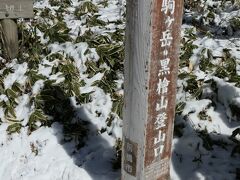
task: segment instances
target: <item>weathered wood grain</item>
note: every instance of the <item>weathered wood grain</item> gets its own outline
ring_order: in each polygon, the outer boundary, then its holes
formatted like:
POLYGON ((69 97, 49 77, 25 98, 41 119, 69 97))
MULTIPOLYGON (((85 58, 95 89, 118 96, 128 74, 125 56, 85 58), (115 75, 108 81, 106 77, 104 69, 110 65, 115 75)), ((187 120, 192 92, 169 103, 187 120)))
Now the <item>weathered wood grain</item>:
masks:
POLYGON ((150 29, 151 31, 151 8, 152 0, 127 0, 127 15, 126 38, 126 48, 125 73, 124 92, 125 98, 124 113, 123 117, 124 121, 123 131, 124 137, 123 149, 129 149, 125 146, 129 145, 129 146, 133 145, 137 146, 137 150, 131 154, 129 153, 123 153, 122 174, 122 180, 144 180, 144 167, 145 133, 147 120, 148 110, 148 90, 149 68, 150 58, 151 36, 150 29), (136 163, 126 163, 125 159, 128 157, 126 155, 136 157, 136 163), (131 172, 131 166, 134 170, 136 167, 136 172, 133 176, 131 172), (126 140, 130 140, 128 145, 126 140))
POLYGON ((6 55, 8 59, 12 59, 17 57, 19 47, 18 42, 18 34, 17 25, 14 20, 10 19, 2 19, 4 20, 0 20, 0 24, 1 26, 0 30, 2 42, 5 52, 5 57, 6 55))
POLYGON ((126 48, 125 67, 124 98, 123 137, 122 172, 122 180, 167 180, 170 178, 169 167, 171 152, 171 145, 173 130, 173 125, 175 110, 176 83, 178 68, 178 56, 180 40, 180 31, 182 16, 183 0, 127 0, 126 48), (162 84, 164 80, 165 84, 162 84))
POLYGON ((0 19, 11 18, 9 19, 20 18, 32 18, 34 14, 33 13, 33 0, 0 0, 0 19))

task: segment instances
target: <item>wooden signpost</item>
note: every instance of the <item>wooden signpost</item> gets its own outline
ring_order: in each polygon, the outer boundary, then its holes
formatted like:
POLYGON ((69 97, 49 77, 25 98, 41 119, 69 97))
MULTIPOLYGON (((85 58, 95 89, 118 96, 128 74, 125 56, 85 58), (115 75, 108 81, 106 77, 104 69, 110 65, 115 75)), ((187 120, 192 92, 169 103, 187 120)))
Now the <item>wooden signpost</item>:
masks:
POLYGON ((5 53, 9 59, 12 59, 16 57, 18 53, 18 36, 17 25, 15 21, 12 19, 21 18, 32 18, 33 16, 33 0, 0 0, 0 27, 1 37, 5 53))
POLYGON ((182 22, 183 0, 127 0, 127 16, 126 39, 125 81, 124 88, 125 90, 123 136, 122 180, 165 180, 170 179, 169 166, 171 155, 171 147, 175 110, 176 82, 178 70, 178 57, 181 31, 180 27, 182 22))

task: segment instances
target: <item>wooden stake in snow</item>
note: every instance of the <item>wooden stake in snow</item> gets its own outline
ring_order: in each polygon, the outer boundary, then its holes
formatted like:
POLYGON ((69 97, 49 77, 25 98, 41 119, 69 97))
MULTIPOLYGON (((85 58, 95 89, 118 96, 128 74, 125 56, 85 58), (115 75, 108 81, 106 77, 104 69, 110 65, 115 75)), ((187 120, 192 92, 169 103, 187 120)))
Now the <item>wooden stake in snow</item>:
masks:
POLYGON ((122 170, 122 180, 165 180, 170 178, 169 171, 169 165, 171 154, 171 147, 175 110, 176 82, 178 70, 178 61, 180 40, 183 5, 184 0, 127 0, 127 16, 126 39, 125 83, 124 85, 125 91, 125 98, 123 128, 123 147, 122 170))
POLYGON ((0 0, 0 29, 2 42, 4 47, 5 53, 8 57, 8 58, 12 59, 16 57, 18 53, 18 36, 17 25, 15 21, 12 19, 21 18, 29 18, 33 17, 33 1, 31 0, 0 0))

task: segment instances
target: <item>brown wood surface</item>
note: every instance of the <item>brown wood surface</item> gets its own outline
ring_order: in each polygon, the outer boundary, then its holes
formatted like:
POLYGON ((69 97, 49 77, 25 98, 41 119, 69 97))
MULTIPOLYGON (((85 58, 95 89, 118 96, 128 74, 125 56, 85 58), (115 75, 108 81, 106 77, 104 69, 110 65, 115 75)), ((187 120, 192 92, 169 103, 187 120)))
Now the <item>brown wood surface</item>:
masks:
POLYGON ((7 59, 12 59, 17 57, 19 47, 18 42, 18 34, 17 25, 14 20, 10 19, 2 19, 4 20, 0 20, 0 28, 1 38, 3 46, 5 53, 5 57, 6 55, 7 59))
POLYGON ((9 19, 20 18, 32 18, 34 14, 33 13, 33 0, 0 0, 0 19, 11 18, 9 19))
MULTIPOLYGON (((150 68, 149 87, 150 90, 148 96, 148 116, 146 134, 145 167, 146 179, 161 180, 165 180, 170 178, 170 167, 171 149, 173 129, 174 125, 176 93, 176 85, 178 70, 178 58, 180 43, 181 28, 182 20, 183 0, 175 0, 174 8, 174 12, 171 12, 170 6, 165 10, 163 7, 163 0, 154 0, 152 8, 152 23, 151 31, 152 35, 151 58, 150 68), (166 119, 162 122, 162 126, 156 129, 156 123, 159 115, 164 115, 166 119), (167 91, 163 93, 164 87, 161 87, 161 93, 157 93, 159 87, 159 83, 162 82, 162 86, 165 79, 168 84, 166 87, 167 91), (166 59, 169 59, 168 68, 165 72, 160 62, 166 59), (166 107, 157 110, 157 104, 161 104, 162 101, 166 107), (162 152, 156 157, 154 151, 159 149, 162 148, 162 152), (169 31, 169 35, 172 39, 164 38, 164 33, 169 31), (162 41, 172 43, 168 46, 162 45, 162 41), (157 143, 153 143, 160 139, 164 139, 157 143), (172 18, 173 22, 167 22, 172 18)), ((172 0, 167 0, 164 2, 169 2, 172 0)))
POLYGON ((126 48, 125 46, 126 57, 125 59, 124 106, 123 129, 122 180, 167 180, 171 177, 169 172, 170 168, 171 148, 175 110, 176 82, 178 70, 178 59, 180 42, 182 13, 184 0, 127 0, 126 48), (129 150, 129 147, 134 147, 134 150, 129 150))

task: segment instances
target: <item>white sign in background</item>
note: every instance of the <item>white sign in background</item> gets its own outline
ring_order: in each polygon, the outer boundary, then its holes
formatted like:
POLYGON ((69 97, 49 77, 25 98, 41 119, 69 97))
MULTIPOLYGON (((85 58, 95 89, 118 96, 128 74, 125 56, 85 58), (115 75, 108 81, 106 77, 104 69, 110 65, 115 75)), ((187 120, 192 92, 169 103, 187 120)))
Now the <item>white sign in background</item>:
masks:
POLYGON ((33 0, 0 0, 0 19, 7 19, 24 18, 31 18, 34 16, 33 9, 33 0))

